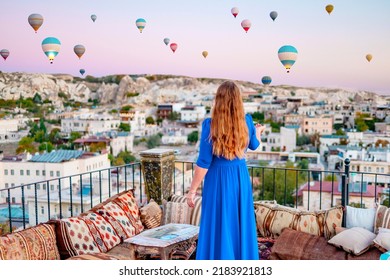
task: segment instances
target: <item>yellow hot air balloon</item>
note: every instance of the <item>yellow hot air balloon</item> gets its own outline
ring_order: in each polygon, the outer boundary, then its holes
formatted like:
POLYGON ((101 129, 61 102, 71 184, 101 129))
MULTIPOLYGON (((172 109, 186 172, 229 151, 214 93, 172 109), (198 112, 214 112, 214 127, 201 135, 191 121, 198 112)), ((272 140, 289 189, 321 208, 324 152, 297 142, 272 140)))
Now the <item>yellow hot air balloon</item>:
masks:
POLYGON ((325 7, 325 8, 329 15, 331 14, 334 8, 334 6, 330 4, 325 7))
POLYGON ((372 59, 372 55, 371 54, 367 54, 366 57, 366 58, 369 63, 372 59))
POLYGON ((205 59, 208 55, 208 52, 207 51, 203 51, 202 54, 204 57, 205 59))

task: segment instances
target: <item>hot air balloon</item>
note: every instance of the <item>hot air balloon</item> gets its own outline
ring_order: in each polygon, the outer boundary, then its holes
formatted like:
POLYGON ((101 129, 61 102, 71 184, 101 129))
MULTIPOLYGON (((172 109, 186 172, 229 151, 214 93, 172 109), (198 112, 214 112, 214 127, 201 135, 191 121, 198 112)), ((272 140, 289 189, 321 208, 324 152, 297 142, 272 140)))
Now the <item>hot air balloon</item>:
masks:
POLYGON ((205 59, 208 55, 208 52, 207 51, 203 51, 202 54, 204 57, 205 59))
POLYGON ((269 85, 272 81, 272 78, 269 76, 263 76, 261 81, 263 81, 261 82, 265 85, 269 85))
POLYGON ((168 45, 170 41, 170 39, 168 38, 164 38, 164 40, 163 40, 166 45, 168 45))
POLYGON ((287 45, 283 46, 279 49, 278 54, 279 59, 284 66, 287 70, 287 73, 289 73, 290 69, 296 61, 298 53, 296 48, 290 45, 287 45))
POLYGON ((249 28, 250 30, 251 24, 250 20, 246 19, 242 21, 241 24, 242 28, 247 32, 248 32, 249 28))
POLYGON ((10 53, 9 52, 7 49, 3 49, 0 51, 0 55, 4 58, 2 59, 6 60, 10 53))
POLYGON ((329 4, 329 6, 328 4, 325 8, 329 15, 331 14, 334 8, 334 6, 329 4))
POLYGON ((91 17, 92 21, 95 22, 97 18, 98 17, 94 14, 92 14, 91 17))
POLYGON ((36 34, 39 28, 40 28, 43 23, 43 16, 39 14, 32 14, 28 16, 28 21, 30 25, 35 31, 36 34))
POLYGON ((239 11, 240 10, 236 7, 233 7, 231 10, 232 15, 236 18, 237 14, 238 16, 239 11))
POLYGON ((85 52, 85 48, 84 46, 79 44, 80 45, 75 45, 74 48, 74 52, 79 58, 80 60, 82 56, 85 52))
POLYGON ((273 21, 277 18, 278 14, 276 11, 272 11, 270 14, 270 16, 273 21))
POLYGON ((173 52, 174 54, 178 46, 176 43, 172 43, 171 42, 170 47, 173 52))
POLYGON ((79 71, 81 75, 84 75, 85 71, 85 69, 80 69, 79 71))
POLYGON ((136 20, 136 25, 137 27, 140 31, 141 34, 146 25, 146 20, 142 18, 140 18, 136 20))
POLYGON ((372 55, 371 54, 368 54, 366 55, 366 59, 369 63, 372 59, 372 55))
POLYGON ((57 38, 51 37, 46 37, 42 42, 42 49, 46 56, 49 58, 51 64, 52 63, 53 63, 54 58, 57 56, 60 50, 61 43, 60 42, 57 38))

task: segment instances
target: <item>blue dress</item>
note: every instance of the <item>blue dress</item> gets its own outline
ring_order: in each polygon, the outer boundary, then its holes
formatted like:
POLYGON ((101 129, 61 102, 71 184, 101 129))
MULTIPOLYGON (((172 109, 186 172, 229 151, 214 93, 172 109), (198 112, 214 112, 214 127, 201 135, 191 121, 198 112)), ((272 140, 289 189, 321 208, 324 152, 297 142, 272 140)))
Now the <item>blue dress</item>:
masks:
MULTIPOLYGON (((222 157, 218 157, 212 154, 212 144, 208 138, 210 133, 211 118, 203 120, 199 156, 196 162, 197 166, 208 169, 204 180, 204 184, 202 194, 202 208, 196 256, 196 260, 259 260, 259 255, 257 241, 256 226, 251 183, 245 159, 239 159, 229 160, 222 157)), ((248 149, 255 150, 260 144, 256 136, 256 130, 250 115, 246 115, 246 122, 248 127, 249 137, 248 149)))

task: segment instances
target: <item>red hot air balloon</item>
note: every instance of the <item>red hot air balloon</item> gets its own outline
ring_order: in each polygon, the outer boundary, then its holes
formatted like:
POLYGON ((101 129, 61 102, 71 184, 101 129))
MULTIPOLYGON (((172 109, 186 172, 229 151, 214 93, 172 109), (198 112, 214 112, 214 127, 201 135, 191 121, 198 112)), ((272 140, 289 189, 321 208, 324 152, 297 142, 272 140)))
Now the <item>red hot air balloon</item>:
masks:
POLYGON ((236 18, 237 14, 238 16, 239 11, 240 10, 236 7, 233 7, 231 10, 232 15, 236 18))
POLYGON ((171 42, 170 47, 173 52, 174 54, 178 46, 176 43, 172 43, 171 42))
POLYGON ((247 33, 250 28, 251 26, 251 21, 247 19, 246 19, 242 21, 241 24, 242 27, 247 33))

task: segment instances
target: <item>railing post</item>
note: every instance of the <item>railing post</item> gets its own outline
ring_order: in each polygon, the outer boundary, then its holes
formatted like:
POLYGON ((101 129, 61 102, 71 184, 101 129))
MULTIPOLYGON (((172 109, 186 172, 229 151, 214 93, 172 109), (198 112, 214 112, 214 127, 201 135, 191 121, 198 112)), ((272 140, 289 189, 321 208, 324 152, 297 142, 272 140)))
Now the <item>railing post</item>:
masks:
POLYGON ((341 202, 344 209, 343 217, 342 222, 342 226, 345 227, 346 227, 346 217, 347 213, 345 212, 345 208, 349 203, 349 185, 348 183, 349 179, 349 175, 350 159, 348 158, 347 157, 344 161, 344 174, 341 175, 341 202))
POLYGON ((350 159, 348 158, 347 157, 344 161, 344 172, 346 176, 346 189, 345 196, 346 194, 345 201, 346 204, 342 206, 344 206, 349 205, 349 175, 350 163, 350 159))
POLYGON ((141 166, 145 184, 145 191, 147 196, 147 200, 153 199, 159 204, 161 204, 163 199, 167 200, 171 197, 172 193, 173 180, 174 164, 174 151, 170 149, 159 149, 157 148, 144 151, 140 153, 141 159, 141 166))

